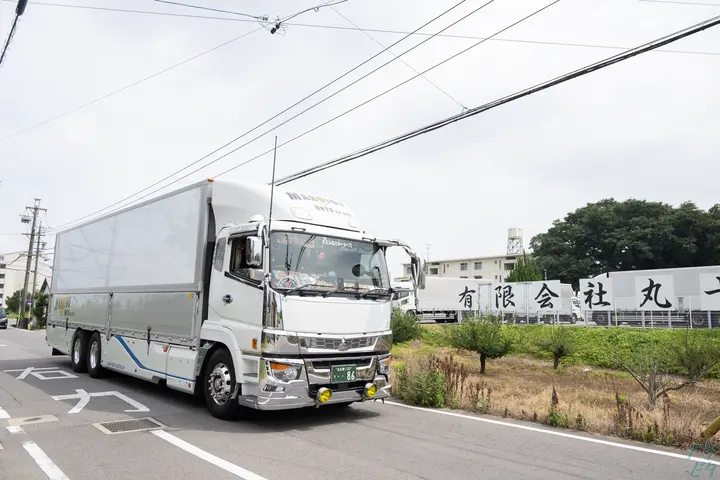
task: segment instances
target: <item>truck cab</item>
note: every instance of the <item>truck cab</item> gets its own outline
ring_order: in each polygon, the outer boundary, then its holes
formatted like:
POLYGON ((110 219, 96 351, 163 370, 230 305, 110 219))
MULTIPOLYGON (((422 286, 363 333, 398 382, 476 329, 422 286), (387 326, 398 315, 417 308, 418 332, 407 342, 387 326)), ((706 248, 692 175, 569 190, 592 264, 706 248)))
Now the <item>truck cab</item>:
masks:
MULTIPOLYGON (((237 344, 232 363, 238 367, 238 392, 229 391, 227 385, 234 383, 231 372, 223 367, 222 359, 207 364, 209 388, 205 395, 217 403, 219 413, 223 410, 220 402, 236 395, 240 405, 263 410, 309 407, 322 403, 348 405, 352 402, 386 398, 390 395, 389 365, 392 342, 391 317, 393 292, 386 260, 386 248, 403 245, 399 242, 382 241, 370 236, 358 227, 352 213, 341 202, 323 197, 275 189, 272 217, 267 220, 258 211, 244 224, 227 223, 218 232, 211 271, 207 320, 203 323, 202 338, 211 341, 220 331, 230 331, 237 344)), ((216 218, 222 215, 222 195, 214 192, 216 218)), ((416 256, 415 263, 422 272, 416 256)))

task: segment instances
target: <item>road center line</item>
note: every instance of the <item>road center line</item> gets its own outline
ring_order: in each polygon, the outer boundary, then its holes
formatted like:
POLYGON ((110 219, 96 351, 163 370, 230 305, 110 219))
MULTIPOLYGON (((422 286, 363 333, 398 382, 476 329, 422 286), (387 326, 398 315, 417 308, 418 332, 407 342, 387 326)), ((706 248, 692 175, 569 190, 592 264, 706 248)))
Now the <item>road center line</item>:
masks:
POLYGON ((267 479, 236 465, 209 453, 163 430, 153 430, 150 433, 186 451, 187 452, 245 480, 267 480, 267 479))
MULTIPOLYGON (((618 448, 620 448, 690 461, 698 461, 701 457, 693 457, 686 455, 647 448, 643 447, 576 435, 568 433, 507 422, 451 412, 407 405, 386 400, 385 404, 442 415, 444 415, 514 428, 540 433, 568 438, 592 443, 596 443, 618 448)), ((702 459, 703 462, 716 465, 720 465, 720 461, 707 459, 702 459)))
POLYGON ((52 461, 43 451, 38 445, 31 441, 23 442, 23 447, 43 471, 49 480, 70 480, 52 461))

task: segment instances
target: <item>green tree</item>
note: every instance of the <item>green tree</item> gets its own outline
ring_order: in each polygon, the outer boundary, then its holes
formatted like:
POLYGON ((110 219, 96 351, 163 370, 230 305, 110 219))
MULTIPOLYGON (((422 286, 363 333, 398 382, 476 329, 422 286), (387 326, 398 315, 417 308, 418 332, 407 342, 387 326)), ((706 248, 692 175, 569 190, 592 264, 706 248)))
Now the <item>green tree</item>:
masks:
POLYGON ((33 306, 33 310, 32 314, 37 319, 39 328, 44 328, 46 325, 47 317, 48 295, 43 293, 37 292, 34 299, 33 306))
POLYGON ((549 278, 558 279, 577 288, 578 280, 609 271, 684 267, 720 264, 720 203, 707 211, 697 208, 692 202, 686 202, 676 208, 664 203, 632 199, 621 202, 609 198, 596 203, 589 204, 570 213, 562 220, 556 220, 548 231, 534 237, 531 241, 532 254, 541 270, 545 270, 549 278))
POLYGON ((11 296, 6 299, 6 306, 8 311, 14 313, 18 313, 19 309, 21 290, 17 290, 11 296))
POLYGON ((410 315, 404 312, 399 308, 393 308, 391 316, 391 327, 393 334, 393 343, 400 343, 421 338, 422 332, 422 326, 414 315, 410 315))
POLYGON ((534 258, 526 256, 528 255, 523 252, 523 256, 519 258, 515 267, 505 280, 508 282, 527 282, 543 280, 543 275, 534 258))
POLYGON ((478 319, 465 319, 457 326, 452 328, 448 335, 451 345, 455 348, 471 351, 479 354, 480 360, 480 373, 485 374, 486 359, 500 358, 504 356, 510 351, 511 345, 510 339, 503 334, 501 320, 502 319, 491 316, 482 316, 478 319))
POLYGON ((547 330, 543 329, 541 336, 536 340, 536 344, 539 349, 547 352, 553 355, 553 369, 557 369, 562 358, 572 356, 576 350, 576 345, 572 333, 572 327, 554 326, 547 330))

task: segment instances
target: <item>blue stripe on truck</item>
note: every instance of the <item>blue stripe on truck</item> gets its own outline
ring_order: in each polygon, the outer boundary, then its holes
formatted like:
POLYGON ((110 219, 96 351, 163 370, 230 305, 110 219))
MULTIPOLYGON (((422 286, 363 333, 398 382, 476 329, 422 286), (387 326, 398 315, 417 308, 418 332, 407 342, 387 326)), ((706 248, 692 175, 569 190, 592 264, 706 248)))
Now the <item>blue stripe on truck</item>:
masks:
POLYGON ((164 372, 159 371, 148 368, 142 364, 142 363, 134 354, 126 343, 123 337, 117 336, 113 336, 120 344, 128 354, 135 364, 140 368, 144 370, 162 375, 168 377, 174 378, 185 381, 194 383, 196 381, 193 379, 189 379, 173 375, 168 374, 164 372))

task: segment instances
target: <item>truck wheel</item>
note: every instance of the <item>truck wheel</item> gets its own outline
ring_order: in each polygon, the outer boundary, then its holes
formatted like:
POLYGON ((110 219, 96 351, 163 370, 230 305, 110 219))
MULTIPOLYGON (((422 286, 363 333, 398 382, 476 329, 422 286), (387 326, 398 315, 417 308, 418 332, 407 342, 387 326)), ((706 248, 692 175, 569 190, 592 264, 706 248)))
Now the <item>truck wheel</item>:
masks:
POLYGON ((240 407, 235 399, 230 398, 235 388, 236 380, 232 358, 230 353, 226 348, 221 348, 214 351, 208 360, 208 363, 204 373, 202 385, 207 408, 214 417, 225 420, 232 420, 238 417, 240 407))
POLYGON ((87 349, 87 368, 89 376, 93 378, 103 378, 105 371, 101 364, 102 352, 100 333, 96 332, 91 337, 87 349))
POLYGON ((87 352, 88 346, 88 334, 84 330, 78 329, 73 336, 71 352, 71 362, 73 371, 77 373, 83 373, 87 371, 87 362, 88 356, 87 352))

